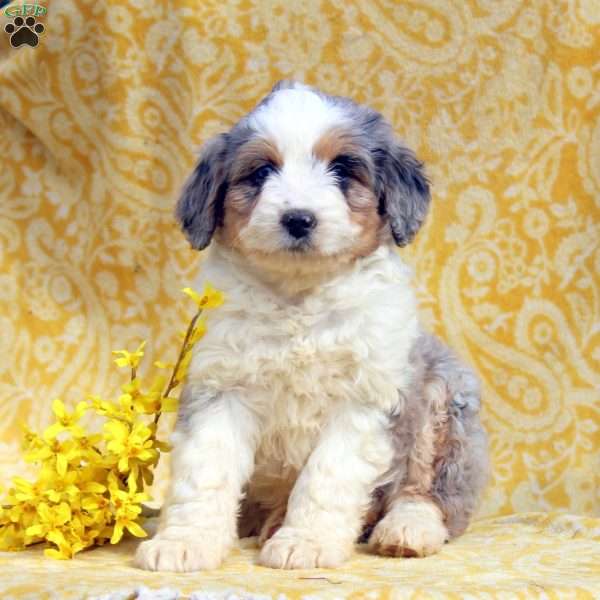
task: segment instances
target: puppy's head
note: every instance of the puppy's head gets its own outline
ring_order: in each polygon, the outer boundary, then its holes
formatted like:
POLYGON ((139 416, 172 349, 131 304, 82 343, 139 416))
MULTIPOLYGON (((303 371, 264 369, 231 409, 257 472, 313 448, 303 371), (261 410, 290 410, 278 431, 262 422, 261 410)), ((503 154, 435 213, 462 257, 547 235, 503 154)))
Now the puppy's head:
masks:
POLYGON ((206 145, 178 203, 177 216, 192 246, 197 249, 204 249, 214 236, 217 242, 231 248, 257 265, 282 271, 293 265, 309 270, 351 262, 374 251, 379 245, 393 239, 399 247, 410 243, 425 219, 430 198, 428 183, 421 164, 412 152, 396 141, 390 127, 377 112, 344 98, 329 96, 301 84, 282 82, 261 103, 227 133, 219 135, 206 145))

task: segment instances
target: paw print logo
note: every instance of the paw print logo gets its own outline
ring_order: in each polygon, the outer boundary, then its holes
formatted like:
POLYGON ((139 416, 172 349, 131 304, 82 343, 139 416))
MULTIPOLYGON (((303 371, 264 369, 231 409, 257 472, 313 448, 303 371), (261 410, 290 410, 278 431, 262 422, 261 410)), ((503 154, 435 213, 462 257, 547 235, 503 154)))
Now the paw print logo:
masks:
POLYGON ((39 40, 39 36, 44 32, 45 28, 43 24, 37 22, 33 16, 29 16, 25 19, 18 15, 12 22, 5 25, 5 32, 10 35, 10 42, 12 47, 17 48, 22 45, 26 44, 32 47, 37 47, 39 40))

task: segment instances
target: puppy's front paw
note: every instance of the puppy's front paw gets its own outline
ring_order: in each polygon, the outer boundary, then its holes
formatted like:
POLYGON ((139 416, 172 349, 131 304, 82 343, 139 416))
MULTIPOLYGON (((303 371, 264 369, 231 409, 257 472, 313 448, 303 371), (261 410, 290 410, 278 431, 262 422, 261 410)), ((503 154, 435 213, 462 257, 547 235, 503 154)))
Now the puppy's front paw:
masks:
POLYGON ((443 522, 439 509, 433 505, 425 502, 399 502, 393 506, 386 516, 375 527, 369 541, 369 546, 377 553, 384 556, 423 557, 433 554, 439 551, 448 538, 448 532, 443 522))
POLYGON ((348 557, 350 550, 342 545, 328 544, 313 538, 308 537, 290 527, 282 527, 266 542, 261 551, 259 558, 259 563, 266 567, 285 569, 334 568, 339 567, 348 557))
POLYGON ((158 534, 155 538, 142 542, 138 547, 134 560, 134 565, 144 570, 184 572, 214 569, 220 565, 224 557, 224 553, 218 544, 213 544, 210 539, 206 538, 202 541, 193 541, 188 539, 176 540, 162 538, 158 534))

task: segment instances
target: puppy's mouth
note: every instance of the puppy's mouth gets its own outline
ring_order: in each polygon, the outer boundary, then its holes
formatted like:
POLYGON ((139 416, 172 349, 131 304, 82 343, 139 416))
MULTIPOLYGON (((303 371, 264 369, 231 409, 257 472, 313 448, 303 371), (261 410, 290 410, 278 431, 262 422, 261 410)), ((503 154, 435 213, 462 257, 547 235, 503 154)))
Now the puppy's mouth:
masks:
POLYGON ((282 249, 287 252, 297 255, 307 254, 315 251, 315 247, 310 238, 303 238, 301 239, 290 239, 286 240, 284 244, 282 249))

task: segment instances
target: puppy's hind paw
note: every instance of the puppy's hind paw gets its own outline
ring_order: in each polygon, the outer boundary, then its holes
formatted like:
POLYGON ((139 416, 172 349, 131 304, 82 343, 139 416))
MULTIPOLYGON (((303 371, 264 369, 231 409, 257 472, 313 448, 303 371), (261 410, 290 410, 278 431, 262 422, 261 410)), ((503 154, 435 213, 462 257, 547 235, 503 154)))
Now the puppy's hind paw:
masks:
POLYGON ((383 556, 424 557, 438 552, 449 537, 448 531, 442 520, 440 512, 434 505, 423 502, 400 502, 392 507, 386 516, 375 527, 369 541, 369 545, 374 552, 383 556))
POLYGON ((186 572, 215 569, 222 563, 224 553, 211 545, 209 540, 202 542, 187 540, 177 540, 165 539, 158 536, 139 544, 134 560, 134 565, 144 570, 157 571, 186 572))

